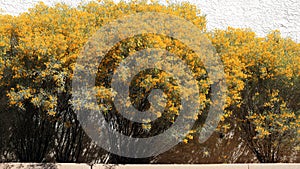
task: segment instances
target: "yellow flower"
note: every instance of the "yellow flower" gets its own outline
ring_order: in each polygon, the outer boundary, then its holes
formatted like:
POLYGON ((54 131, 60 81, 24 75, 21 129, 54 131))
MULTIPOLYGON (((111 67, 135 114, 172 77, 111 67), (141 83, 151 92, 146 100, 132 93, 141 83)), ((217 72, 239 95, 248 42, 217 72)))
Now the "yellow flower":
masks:
POLYGON ((53 116, 57 115, 56 114, 56 112, 54 111, 50 111, 49 110, 48 115, 53 116))

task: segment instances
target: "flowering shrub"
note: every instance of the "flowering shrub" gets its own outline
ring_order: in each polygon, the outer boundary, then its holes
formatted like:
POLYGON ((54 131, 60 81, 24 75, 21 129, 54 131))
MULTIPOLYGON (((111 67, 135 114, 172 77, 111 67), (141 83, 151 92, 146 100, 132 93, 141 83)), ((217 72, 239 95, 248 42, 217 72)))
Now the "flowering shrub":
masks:
MULTIPOLYGON (((299 88, 299 65, 296 63, 299 61, 300 45, 289 39, 285 39, 281 37, 279 32, 275 31, 271 33, 265 38, 257 38, 253 32, 246 30, 229 28, 224 31, 216 31, 212 37, 212 41, 223 60, 226 67, 224 72, 227 72, 228 78, 229 95, 231 100, 224 117, 230 117, 238 127, 243 138, 260 162, 274 162, 279 161, 283 154, 287 152, 292 152, 295 148, 299 147, 299 116, 299 93, 297 89, 299 88)), ((224 125, 222 128, 226 129, 229 125, 224 125)))
MULTIPOLYGON (((7 101, 1 107, 9 107, 9 111, 16 112, 19 121, 13 129, 12 144, 13 153, 18 160, 39 162, 46 159, 49 152, 54 152, 56 161, 72 162, 100 159, 98 152, 94 152, 95 146, 86 136, 82 130, 70 103, 71 95, 71 84, 75 62, 80 52, 90 36, 94 34, 99 28, 117 18, 127 15, 142 12, 161 12, 182 17, 197 26, 201 31, 206 32, 206 19, 195 6, 188 3, 161 5, 156 2, 147 3, 143 1, 121 2, 117 4, 111 1, 92 2, 73 8, 60 4, 50 8, 42 3, 18 16, 0 15, 0 82, 1 96, 7 101), (35 152, 27 148, 35 146, 35 152)), ((300 97, 299 88, 300 64, 300 44, 281 37, 277 31, 271 33, 264 38, 258 38, 252 30, 228 28, 227 30, 218 30, 207 34, 216 50, 217 55, 223 61, 228 89, 228 94, 224 111, 218 130, 226 133, 232 128, 238 128, 244 141, 257 157, 260 162, 276 162, 281 160, 285 151, 294 152, 299 145, 300 123, 299 119, 300 97)), ((167 128, 175 121, 180 109, 179 100, 168 100, 166 106, 168 110, 159 123, 134 124, 121 118, 114 109, 110 99, 113 93, 107 86, 111 75, 119 62, 130 54, 140 50, 154 47, 164 49, 176 54, 190 66, 198 83, 200 90, 201 109, 196 117, 188 117, 197 120, 202 114, 206 112, 210 104, 210 85, 214 83, 209 78, 203 64, 191 50, 180 41, 163 35, 145 34, 120 41, 108 54, 108 59, 104 68, 99 70, 97 75, 98 99, 105 99, 106 103, 98 104, 106 114, 106 117, 116 123, 115 128, 119 131, 126 129, 126 135, 144 137, 162 132, 163 127, 167 128)), ((147 88, 163 87, 168 98, 178 98, 178 90, 174 80, 163 71, 151 70, 143 74, 142 78, 136 78, 132 94, 132 103, 142 110, 148 107, 140 100, 147 95, 147 88)), ((186 143, 196 138, 202 124, 198 124, 182 142, 186 143)), ((86 105, 87 110, 96 105, 86 105)), ((156 112, 158 117, 162 117, 162 112, 156 112)))

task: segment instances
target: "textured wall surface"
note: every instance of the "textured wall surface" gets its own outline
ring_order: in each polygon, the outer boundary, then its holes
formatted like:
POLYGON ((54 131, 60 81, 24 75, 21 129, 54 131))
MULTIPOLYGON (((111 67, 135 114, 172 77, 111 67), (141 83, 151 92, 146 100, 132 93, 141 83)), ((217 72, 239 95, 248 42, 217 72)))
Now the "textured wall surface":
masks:
MULTIPOLYGON (((283 36, 288 37, 300 42, 300 0, 188 0, 197 5, 207 17, 208 23, 208 29, 211 30, 215 28, 226 29, 228 26, 244 28, 250 28, 256 32, 258 36, 263 36, 272 30, 277 29, 281 31, 283 36)), ((87 0, 0 0, 0 13, 16 15, 27 10, 28 8, 32 7, 39 1, 44 1, 47 5, 52 5, 58 2, 63 2, 72 6, 75 6, 79 3, 89 1, 87 0)))
POLYGON ((281 31, 283 36, 291 38, 300 42, 300 0, 194 0, 200 9, 202 9, 203 13, 207 14, 208 25, 208 29, 219 28, 223 29, 229 26, 236 27, 246 28, 250 28, 254 30, 259 36, 263 36, 272 30, 277 29, 281 31))

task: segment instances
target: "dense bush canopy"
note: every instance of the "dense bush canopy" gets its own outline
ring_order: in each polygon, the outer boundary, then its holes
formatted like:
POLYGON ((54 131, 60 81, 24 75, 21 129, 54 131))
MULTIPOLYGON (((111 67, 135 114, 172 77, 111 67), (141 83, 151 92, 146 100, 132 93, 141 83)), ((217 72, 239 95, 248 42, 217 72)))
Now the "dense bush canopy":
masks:
MULTIPOLYGON (((73 8, 60 4, 50 8, 42 3, 18 16, 0 15, 0 106, 1 120, 0 127, 3 131, 0 137, 0 157, 5 161, 23 161, 40 162, 44 161, 73 162, 131 162, 121 157, 117 157, 97 147, 81 128, 71 103, 71 86, 75 62, 83 47, 90 37, 102 26, 120 17, 141 12, 161 12, 181 17, 196 25, 208 37, 215 48, 217 57, 221 59, 223 63, 228 93, 223 115, 217 131, 224 134, 234 131, 239 133, 242 140, 260 162, 276 162, 295 159, 295 152, 299 151, 300 117, 300 44, 295 42, 290 39, 281 37, 279 32, 275 31, 262 38, 257 36, 251 30, 230 28, 206 33, 206 19, 195 6, 188 3, 162 5, 156 2, 136 1, 115 3, 111 1, 99 1, 86 4, 73 8)), ((200 91, 201 108, 196 116, 191 118, 197 120, 194 127, 182 142, 187 143, 199 136, 205 115, 210 105, 210 85, 217 83, 210 80, 203 64, 191 50, 180 41, 163 35, 145 34, 126 39, 115 45, 107 55, 106 65, 102 65, 97 75, 98 99, 105 99, 98 105, 103 108, 107 119, 115 122, 114 129, 133 137, 145 137, 162 132, 166 128, 172 125, 178 114, 180 107, 178 99, 170 100, 170 98, 178 98, 176 82, 163 71, 151 70, 142 73, 131 87, 132 91, 132 103, 141 110, 147 109, 143 100, 151 88, 162 88, 169 99, 166 105, 167 109, 162 116, 161 112, 156 112, 158 117, 162 117, 159 123, 136 124, 121 118, 113 107, 111 97, 113 93, 109 87, 109 80, 118 64, 132 53, 149 48, 160 48, 176 54, 190 66, 198 83, 200 91)), ((86 104, 87 109, 93 107, 86 104)))

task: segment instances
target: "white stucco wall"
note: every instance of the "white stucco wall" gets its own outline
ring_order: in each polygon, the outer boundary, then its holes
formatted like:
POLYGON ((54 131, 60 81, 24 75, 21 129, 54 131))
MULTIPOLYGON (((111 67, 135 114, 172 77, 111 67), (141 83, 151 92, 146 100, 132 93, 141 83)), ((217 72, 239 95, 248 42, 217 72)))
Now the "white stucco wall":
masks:
MULTIPOLYGON (((215 28, 219 28, 224 29, 229 26, 244 28, 250 28, 257 33, 258 36, 263 36, 272 30, 277 29, 281 31, 284 37, 290 37, 294 40, 300 42, 300 0, 188 0, 197 5, 207 17, 208 23, 208 30, 211 30, 215 28)), ((52 5, 58 2, 64 2, 75 7, 79 3, 88 1, 90 0, 0 0, 0 11, 4 14, 11 14, 16 15, 27 10, 28 8, 32 7, 39 1, 44 1, 47 5, 52 5)))

